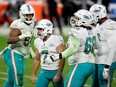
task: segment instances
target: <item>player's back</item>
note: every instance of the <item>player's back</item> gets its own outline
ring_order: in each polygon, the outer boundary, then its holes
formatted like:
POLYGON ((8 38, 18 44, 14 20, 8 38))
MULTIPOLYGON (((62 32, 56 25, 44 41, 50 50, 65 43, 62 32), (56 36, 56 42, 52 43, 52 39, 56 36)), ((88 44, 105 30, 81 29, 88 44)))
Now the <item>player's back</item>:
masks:
MULTIPOLYGON (((30 46, 30 42, 32 38, 33 37, 29 38, 25 38, 24 40, 20 40, 13 44, 9 44, 9 48, 13 49, 15 51, 24 55, 27 54, 30 46)), ((28 34, 28 33, 32 34, 33 32, 34 23, 33 23, 29 25, 28 25, 19 19, 14 21, 13 22, 10 27, 11 29, 15 28, 14 29, 16 28, 20 30, 22 34, 28 34)))
MULTIPOLYGON (((96 41, 96 32, 94 32, 94 29, 88 30, 86 28, 80 27, 76 27, 76 29, 72 29, 71 34, 79 38, 80 38, 81 42, 80 41, 80 46, 77 52, 72 55, 71 57, 75 59, 76 57, 76 60, 79 62, 77 63, 81 63, 88 62, 95 63, 95 59, 93 54, 94 52, 96 41)), ((70 43, 70 41, 67 42, 70 43)))

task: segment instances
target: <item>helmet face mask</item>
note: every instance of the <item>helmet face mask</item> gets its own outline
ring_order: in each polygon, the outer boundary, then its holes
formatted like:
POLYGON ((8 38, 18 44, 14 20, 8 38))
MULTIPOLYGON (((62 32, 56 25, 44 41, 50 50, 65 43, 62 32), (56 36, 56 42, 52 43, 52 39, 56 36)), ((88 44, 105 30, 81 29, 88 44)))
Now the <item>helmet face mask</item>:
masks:
POLYGON ((34 14, 25 14, 23 15, 25 19, 25 21, 30 22, 34 19, 33 18, 34 14))
POLYGON ((70 20, 71 27, 72 26, 76 26, 76 22, 80 19, 78 17, 74 16, 72 16, 70 20))
POLYGON ((41 36, 41 40, 42 39, 48 35, 48 34, 52 34, 53 30, 53 26, 52 22, 46 19, 41 19, 43 20, 38 21, 35 27, 38 31, 37 34, 40 38, 41 36), (38 32, 39 32, 39 33, 38 34, 38 32))
POLYGON ((25 4, 21 6, 19 13, 20 19, 28 24, 30 24, 34 21, 35 13, 35 12, 32 6, 28 4, 25 4))
POLYGON ((107 13, 106 8, 102 5, 96 4, 92 6, 91 6, 89 11, 92 13, 95 19, 95 22, 97 22, 101 19, 105 17, 107 17, 107 13))
POLYGON ((89 11, 82 9, 80 10, 79 10, 76 12, 75 12, 73 17, 71 17, 70 22, 72 26, 81 26, 90 27, 93 21, 93 16, 89 11))

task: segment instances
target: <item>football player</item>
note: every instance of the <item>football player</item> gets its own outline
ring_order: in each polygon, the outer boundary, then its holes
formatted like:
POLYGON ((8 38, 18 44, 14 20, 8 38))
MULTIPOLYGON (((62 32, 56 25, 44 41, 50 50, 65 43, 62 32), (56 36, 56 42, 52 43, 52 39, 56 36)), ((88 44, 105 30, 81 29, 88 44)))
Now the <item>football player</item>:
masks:
MULTIPOLYGON (((68 45, 69 45, 67 49, 59 54, 53 55, 58 59, 60 59, 65 58, 71 56, 72 58, 73 56, 72 61, 74 57, 74 62, 70 62, 73 64, 71 69, 67 77, 66 78, 65 83, 65 87, 84 87, 84 83, 85 84, 87 80, 90 75, 94 74, 95 66, 95 59, 94 50, 96 46, 96 43, 98 40, 96 36, 96 32, 94 32, 94 30, 91 25, 93 22, 93 16, 89 11, 81 9, 74 13, 74 16, 71 17, 70 22, 72 26, 72 27, 69 33, 70 35, 68 41, 68 45)), ((56 60, 52 58, 50 59, 46 58, 45 62, 52 62, 56 61, 56 60)))
POLYGON ((32 52, 32 49, 30 47, 30 43, 32 38, 32 36, 34 25, 34 20, 35 12, 32 6, 28 4, 23 4, 20 8, 20 9, 19 13, 20 19, 14 20, 10 26, 10 31, 8 36, 7 43, 9 44, 8 48, 4 51, 4 58, 6 65, 7 63, 8 69, 8 74, 7 74, 8 76, 6 81, 4 87, 22 87, 23 85, 23 78, 25 63, 24 56, 25 56, 30 53, 30 48, 31 50, 32 52))
POLYGON ((45 63, 44 61, 45 59, 50 57, 54 54, 56 54, 62 52, 64 49, 64 42, 62 36, 56 35, 52 35, 53 30, 53 26, 52 22, 46 19, 41 19, 43 20, 38 21, 35 27, 37 29, 37 33, 38 37, 35 39, 34 44, 34 45, 36 49, 36 53, 33 65, 32 74, 32 83, 35 83, 36 82, 36 87, 48 87, 49 83, 52 82, 54 87, 64 87, 64 83, 62 75, 63 67, 64 69, 65 59, 62 59, 55 62, 53 62, 49 64, 50 63, 45 63), (41 70, 38 76, 37 80, 35 79, 35 75, 37 71, 40 66, 41 63, 41 70))
MULTIPOLYGON (((94 85, 93 86, 93 87, 97 86, 95 87, 110 87, 111 85, 111 84, 113 77, 114 70, 116 69, 116 61, 115 57, 116 53, 116 38, 115 40, 116 36, 116 22, 108 18, 107 15, 106 8, 102 5, 96 4, 92 6, 91 5, 90 12, 94 15, 96 22, 100 25, 96 27, 99 29, 100 40, 99 38, 100 42, 100 46, 97 53, 96 63, 98 68, 97 71, 99 82, 100 85, 98 86, 94 85)), ((95 82, 97 82, 97 80, 98 79, 94 78, 95 82)))

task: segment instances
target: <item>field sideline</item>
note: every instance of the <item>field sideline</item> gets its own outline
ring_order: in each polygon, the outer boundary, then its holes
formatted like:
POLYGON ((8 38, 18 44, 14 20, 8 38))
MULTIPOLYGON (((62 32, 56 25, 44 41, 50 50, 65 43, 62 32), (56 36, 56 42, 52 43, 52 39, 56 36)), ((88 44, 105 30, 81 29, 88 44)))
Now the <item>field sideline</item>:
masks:
MULTIPOLYGON (((25 68, 26 66, 25 70, 24 79, 24 86, 22 87, 34 87, 34 86, 31 82, 31 76, 30 78, 32 69, 33 61, 32 59, 26 59, 26 63, 25 68)), ((7 77, 7 73, 5 72, 7 72, 7 68, 3 58, 1 59, 0 60, 0 87, 3 87, 3 85, 7 77)), ((4 49, 5 46, 7 46, 6 41, 6 36, 0 36, 0 51, 4 49)), ((64 80, 69 71, 70 67, 67 63, 67 58, 66 61, 65 67, 63 72, 64 78, 64 80)), ((116 72, 115 70, 114 80, 112 86, 112 87, 116 87, 116 72)), ((87 82, 85 86, 86 87, 90 87, 91 81, 91 77, 90 77, 87 82)), ((64 39, 66 43, 67 40, 67 37, 65 35, 64 39)), ((53 87, 50 83, 49 87, 53 87)), ((39 73, 39 70, 41 69, 39 69, 37 73, 39 73)), ((33 40, 32 43, 33 45, 33 40)), ((37 75, 36 76, 37 78, 37 75)))

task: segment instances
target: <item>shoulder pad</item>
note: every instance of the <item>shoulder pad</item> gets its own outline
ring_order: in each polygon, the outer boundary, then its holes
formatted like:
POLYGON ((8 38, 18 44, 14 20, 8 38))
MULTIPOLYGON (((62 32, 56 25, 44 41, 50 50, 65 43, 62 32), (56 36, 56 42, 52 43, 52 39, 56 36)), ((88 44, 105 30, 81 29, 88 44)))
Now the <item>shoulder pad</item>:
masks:
POLYGON ((16 28, 20 29, 21 23, 20 19, 16 19, 18 20, 14 20, 10 26, 10 28, 16 28))
POLYGON ((62 40, 64 38, 60 35, 54 35, 55 38, 58 39, 62 40))

